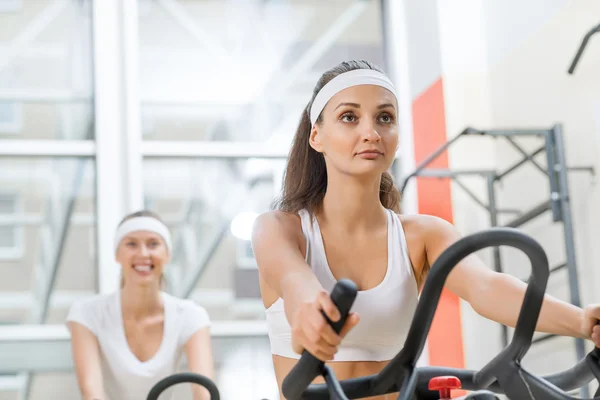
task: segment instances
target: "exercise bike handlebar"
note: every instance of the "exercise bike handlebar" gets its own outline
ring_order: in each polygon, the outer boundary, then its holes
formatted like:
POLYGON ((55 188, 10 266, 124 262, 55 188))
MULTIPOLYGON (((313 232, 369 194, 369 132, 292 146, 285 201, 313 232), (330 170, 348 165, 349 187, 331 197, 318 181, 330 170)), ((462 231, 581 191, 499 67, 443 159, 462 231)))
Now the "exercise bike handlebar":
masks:
MULTIPOLYGON (((527 235, 511 228, 493 228, 483 232, 464 237, 444 251, 431 267, 403 348, 379 374, 366 377, 337 381, 327 366, 305 351, 299 361, 284 380, 282 391, 287 400, 306 399, 339 399, 358 398, 396 392, 400 392, 398 400, 411 400, 418 388, 420 392, 427 391, 422 387, 428 375, 442 371, 446 374, 459 376, 466 390, 488 389, 516 398, 526 398, 532 391, 549 399, 575 399, 562 391, 577 388, 600 376, 599 358, 600 350, 596 349, 574 367, 566 371, 541 378, 521 370, 520 361, 530 347, 545 293, 549 272, 548 258, 539 243, 527 235), (445 282, 450 272, 462 259, 479 250, 494 246, 510 246, 518 249, 527 255, 531 264, 531 274, 511 343, 479 371, 473 371, 447 368, 415 367, 416 362, 422 353, 445 282), (309 384, 317 375, 323 375, 327 383, 319 385, 309 384), (515 383, 515 376, 519 377, 515 383)), ((342 325, 356 294, 355 286, 351 281, 341 280, 332 291, 332 300, 336 305, 341 304, 348 309, 340 321, 342 325)))
POLYGON ((183 372, 168 376, 162 379, 153 386, 148 395, 146 400, 158 400, 160 395, 168 388, 177 384, 184 383, 192 383, 200 385, 207 389, 210 395, 210 400, 220 400, 220 393, 215 383, 209 378, 198 374, 187 372, 183 372))

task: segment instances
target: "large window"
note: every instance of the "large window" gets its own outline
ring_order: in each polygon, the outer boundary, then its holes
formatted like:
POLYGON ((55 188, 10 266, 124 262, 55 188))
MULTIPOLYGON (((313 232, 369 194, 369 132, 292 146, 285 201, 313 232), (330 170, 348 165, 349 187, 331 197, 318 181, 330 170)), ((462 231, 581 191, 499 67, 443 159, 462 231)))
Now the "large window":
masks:
MULTIPOLYGON (((117 289, 119 268, 114 259, 112 237, 116 225, 125 213, 144 207, 158 212, 172 230, 174 245, 173 261, 167 268, 167 292, 189 298, 206 307, 213 321, 216 379, 224 398, 277 398, 255 262, 247 233, 256 214, 266 211, 279 190, 290 141, 320 73, 345 59, 366 59, 384 65, 380 2, 359 0, 309 1, 287 0, 277 2, 182 0, 72 0, 0 1, 0 271, 0 398, 20 396, 25 399, 80 398, 70 359, 68 336, 63 323, 68 307, 77 299, 117 289), (22 364, 21 354, 30 364, 22 364)), ((180 390, 183 400, 189 393, 180 390)))
POLYGON ((290 136, 320 74, 335 64, 348 59, 367 59, 383 65, 383 54, 379 2, 358 0, 310 1, 229 2, 190 0, 184 1, 169 0, 157 2, 140 1, 139 36, 140 90, 144 136, 147 140, 240 141, 256 141, 267 142, 290 136))
MULTIPOLYGON (((20 1, 0 1, 0 272, 0 327, 9 328, 28 326, 43 328, 62 326, 68 308, 75 299, 92 295, 97 292, 96 244, 96 168, 93 141, 95 128, 93 88, 92 29, 92 0, 54 0, 20 1)), ((0 378, 0 398, 40 399, 45 398, 73 398, 73 376, 69 375, 67 385, 42 375, 16 374, 20 371, 11 371, 0 378)), ((41 345, 34 353, 51 355, 51 350, 41 345)), ((12 344, 5 344, 0 353, 10 356, 12 344)), ((40 330, 40 343, 44 343, 44 330, 40 330)), ((4 362, 4 368, 11 367, 4 362)))

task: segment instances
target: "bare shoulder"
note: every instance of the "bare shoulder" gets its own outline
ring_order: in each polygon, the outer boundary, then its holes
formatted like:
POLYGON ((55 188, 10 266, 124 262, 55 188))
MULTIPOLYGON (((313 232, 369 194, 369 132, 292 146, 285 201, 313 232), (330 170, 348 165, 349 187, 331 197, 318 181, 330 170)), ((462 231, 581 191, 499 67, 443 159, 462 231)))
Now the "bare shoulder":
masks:
POLYGON ((419 214, 413 215, 399 215, 405 235, 410 259, 420 288, 425 279, 430 266, 430 261, 429 252, 433 249, 437 249, 455 240, 459 236, 457 231, 453 225, 442 218, 430 215, 419 214))
POLYGON ((304 236, 302 230, 301 220, 299 215, 278 210, 274 210, 263 213, 257 217, 253 226, 251 242, 256 254, 261 252, 261 249, 270 249, 275 245, 292 245, 295 247, 302 248, 304 244, 304 236))
POLYGON ((455 236, 458 232, 454 225, 442 218, 436 216, 423 214, 417 214, 413 215, 399 215, 400 220, 407 236, 424 238, 450 235, 455 236))
POLYGON ((274 210, 266 212, 259 215, 255 221, 253 229, 253 240, 260 238, 260 235, 283 234, 295 236, 299 232, 301 232, 301 221, 299 215, 281 211, 279 210, 274 210))

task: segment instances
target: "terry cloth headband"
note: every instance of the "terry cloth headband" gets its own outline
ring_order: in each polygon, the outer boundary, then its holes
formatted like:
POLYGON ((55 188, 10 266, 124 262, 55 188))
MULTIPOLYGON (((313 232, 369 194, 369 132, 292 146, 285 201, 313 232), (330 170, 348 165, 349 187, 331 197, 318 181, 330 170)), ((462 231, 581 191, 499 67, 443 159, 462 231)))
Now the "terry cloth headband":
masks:
POLYGON ((359 69, 343 73, 337 76, 327 83, 317 94, 312 104, 310 111, 310 119, 313 126, 324 108, 331 98, 340 91, 352 86, 363 85, 375 85, 380 86, 390 91, 396 97, 396 92, 393 83, 383 74, 375 70, 369 69, 359 69))
POLYGON ((121 241, 127 234, 136 231, 148 231, 153 232, 161 236, 164 240, 168 249, 169 253, 171 253, 172 248, 170 232, 164 224, 158 220, 152 217, 136 217, 126 221, 117 229, 114 240, 114 248, 116 252, 121 241))

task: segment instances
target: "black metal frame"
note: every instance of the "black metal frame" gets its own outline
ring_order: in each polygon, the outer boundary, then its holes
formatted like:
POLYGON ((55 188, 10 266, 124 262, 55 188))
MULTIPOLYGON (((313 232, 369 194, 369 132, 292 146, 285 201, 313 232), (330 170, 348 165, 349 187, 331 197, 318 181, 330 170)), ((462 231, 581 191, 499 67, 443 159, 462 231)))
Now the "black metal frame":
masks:
MULTIPOLYGON (((459 378, 464 389, 475 391, 466 397, 473 400, 497 400, 495 393, 504 393, 511 399, 578 400, 566 392, 586 385, 593 380, 600 381, 600 348, 596 348, 572 368, 552 375, 541 377, 530 373, 522 367, 521 362, 531 345, 550 273, 548 259, 541 245, 531 237, 514 228, 493 228, 463 237, 443 252, 433 264, 426 280, 403 346, 397 355, 377 374, 339 381, 330 367, 305 350, 283 381, 281 391, 288 400, 348 400, 398 392, 398 400, 437 400, 441 394, 428 388, 431 378, 450 375, 459 378), (417 367, 417 361, 424 348, 445 282, 449 274, 463 258, 484 248, 501 246, 515 247, 526 255, 531 265, 531 272, 511 342, 479 371, 452 368, 428 367, 417 367), (311 384, 316 376, 324 376, 326 384, 311 384)), ((338 322, 328 321, 334 331, 339 332, 344 324, 358 292, 357 286, 351 280, 343 279, 336 283, 330 295, 341 316, 338 322)), ((210 379, 200 375, 188 373, 180 373, 167 377, 155 385, 146 399, 155 400, 167 387, 184 382, 192 382, 206 387, 214 399, 219 399, 218 389, 210 379)), ((600 400, 600 389, 594 396, 593 400, 600 400)))
MULTIPOLYGON (((445 250, 433 264, 424 285, 417 308, 402 349, 379 373, 373 375, 337 381, 330 368, 305 350, 298 362, 283 380, 282 391, 286 398, 292 400, 346 400, 399 392, 398 400, 439 400, 439 393, 427 389, 430 378, 447 375, 459 377, 464 389, 476 391, 473 398, 484 399, 494 398, 492 392, 506 394, 509 399, 532 399, 577 400, 565 392, 584 386, 592 380, 600 378, 600 349, 596 348, 574 367, 565 371, 544 377, 540 377, 530 373, 522 367, 521 362, 531 345, 550 273, 547 256, 539 243, 529 236, 514 228, 492 228, 462 238, 445 250), (513 336, 510 343, 481 369, 477 371, 452 368, 428 367, 417 367, 417 361, 424 347, 447 276, 462 259, 481 249, 501 246, 513 247, 523 252, 531 263, 531 272, 513 336), (319 374, 325 378, 326 384, 309 384, 319 374)), ((356 285, 348 280, 339 280, 331 293, 331 299, 339 308, 342 322, 348 316, 348 303, 357 293, 356 285)), ((600 389, 595 395, 594 400, 600 400, 600 389)), ((333 330, 338 331, 339 327, 332 324, 333 330)))
POLYGON ((595 34, 600 32, 600 23, 594 27, 589 31, 588 31, 584 37, 570 66, 568 72, 569 74, 573 74, 576 67, 586 47, 591 36, 595 34))
MULTIPOLYGON (((498 218, 500 214, 518 213, 517 217, 504 226, 518 228, 548 211, 552 212, 553 222, 563 223, 566 262, 550 269, 550 273, 567 268, 570 292, 570 302, 577 306, 581 306, 570 201, 567 171, 585 171, 595 175, 594 167, 588 166, 567 168, 562 127, 559 123, 548 129, 483 130, 468 127, 458 135, 441 146, 428 157, 410 174, 402 181, 401 192, 405 190, 410 180, 414 178, 450 178, 473 200, 489 212, 490 226, 495 227, 499 226, 498 218), (443 170, 427 169, 429 165, 462 137, 476 135, 505 139, 524 157, 504 171, 486 170, 443 170), (549 179, 550 194, 548 200, 523 213, 516 210, 506 210, 498 209, 496 203, 496 183, 529 162, 549 179), (458 179, 466 175, 477 175, 487 180, 487 204, 480 199, 458 179), (515 142, 514 137, 537 137, 543 139, 543 144, 530 154, 515 142), (534 157, 546 152, 547 170, 535 161, 534 157)), ((502 272, 502 263, 499 247, 493 247, 493 266, 496 271, 502 272)), ((577 359, 581 359, 586 355, 583 339, 575 339, 575 347, 577 359)), ((502 325, 502 346, 508 345, 508 328, 502 325)), ((534 343, 545 341, 555 335, 544 335, 534 339, 534 343)), ((587 396, 585 387, 581 395, 587 396)))

